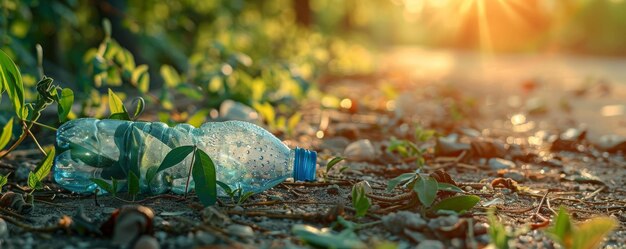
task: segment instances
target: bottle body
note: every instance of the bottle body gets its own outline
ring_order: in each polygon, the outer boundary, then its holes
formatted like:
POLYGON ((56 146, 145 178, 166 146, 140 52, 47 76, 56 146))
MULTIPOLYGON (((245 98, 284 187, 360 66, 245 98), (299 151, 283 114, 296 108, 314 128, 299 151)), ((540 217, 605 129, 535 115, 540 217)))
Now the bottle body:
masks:
MULTIPOLYGON (((226 184, 233 189, 241 188, 243 192, 260 192, 272 187, 293 175, 296 158, 296 153, 267 131, 260 127, 250 123, 238 121, 215 122, 205 123, 199 129, 184 123, 171 128, 165 124, 157 122, 138 122, 115 120, 77 119, 66 123, 57 130, 57 149, 59 153, 55 160, 54 178, 60 185, 69 190, 80 193, 92 193, 98 187, 89 179, 94 178, 106 180, 116 179, 124 182, 130 172, 139 172, 140 184, 142 192, 156 194, 171 190, 176 193, 184 193, 192 158, 191 154, 180 163, 159 173, 149 184, 146 180, 146 172, 152 167, 158 168, 169 151, 180 146, 193 145, 208 154, 214 162, 217 180, 226 184)), ((193 189, 193 179, 188 188, 193 189)))

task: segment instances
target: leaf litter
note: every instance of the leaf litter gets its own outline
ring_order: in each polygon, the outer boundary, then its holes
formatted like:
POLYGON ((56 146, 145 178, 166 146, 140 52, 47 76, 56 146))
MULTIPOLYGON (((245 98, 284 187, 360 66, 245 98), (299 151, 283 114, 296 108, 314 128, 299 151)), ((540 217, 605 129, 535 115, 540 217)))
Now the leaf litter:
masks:
MULTIPOLYGON (((622 142, 594 143, 585 130, 578 128, 531 130, 525 133, 477 125, 486 117, 470 116, 476 111, 464 109, 454 110, 464 117, 450 123, 450 109, 434 108, 429 115, 420 115, 418 119, 390 114, 383 115, 375 108, 361 102, 359 110, 331 110, 325 115, 330 120, 322 140, 312 140, 307 130, 300 130, 299 135, 285 142, 292 146, 314 147, 320 154, 320 164, 317 182, 288 182, 243 201, 219 199, 214 207, 202 208, 194 194, 185 199, 175 196, 138 196, 130 207, 125 199, 111 196, 81 197, 61 190, 47 179, 41 179, 48 188, 35 193, 34 206, 30 211, 19 186, 27 186, 26 178, 15 184, 8 184, 2 197, 0 232, 4 221, 9 228, 7 233, 15 239, 8 241, 8 248, 39 247, 33 241, 52 236, 60 239, 50 240, 48 246, 55 248, 110 246, 114 243, 137 248, 173 248, 196 247, 220 244, 238 247, 307 247, 361 248, 389 245, 405 248, 416 246, 420 248, 460 248, 483 247, 491 243, 516 247, 552 247, 568 235, 549 227, 561 216, 560 205, 568 208, 570 218, 581 222, 597 216, 609 216, 602 224, 618 221, 623 225, 600 242, 617 247, 624 245, 625 202, 623 153, 619 149, 622 142), (401 144, 408 153, 403 154, 401 149, 387 150, 391 136, 410 142, 401 144), (419 139, 407 130, 418 129, 433 130, 434 137, 419 139), (501 222, 503 227, 511 227, 518 233, 510 233, 510 229, 492 228, 495 222, 501 222), (336 131, 336 127, 351 127, 352 132, 336 131), (488 208, 494 210, 492 218, 487 218, 488 208), (334 168, 341 161, 343 169, 334 168)), ((303 123, 313 128, 318 124, 321 110, 317 107, 303 110, 303 123)), ((17 154, 7 157, 7 163, 36 160, 17 154)), ((15 183, 15 174, 10 174, 8 183, 15 183)), ((575 230, 570 234, 582 234, 585 230, 575 230)), ((593 223, 579 223, 582 229, 593 223)), ((419 99, 426 102, 438 100, 419 99)))

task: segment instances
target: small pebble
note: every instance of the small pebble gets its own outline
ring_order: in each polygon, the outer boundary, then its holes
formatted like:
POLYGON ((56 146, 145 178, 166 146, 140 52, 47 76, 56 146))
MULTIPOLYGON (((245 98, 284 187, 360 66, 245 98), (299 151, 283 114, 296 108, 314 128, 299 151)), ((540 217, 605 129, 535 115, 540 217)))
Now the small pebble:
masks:
POLYGON ((251 227, 242 225, 234 224, 228 226, 226 230, 227 230, 228 233, 236 236, 243 239, 252 239, 254 236, 254 232, 251 227))
POLYGON ((143 235, 143 236, 139 238, 135 244, 134 249, 160 249, 160 246, 157 240, 153 237, 147 235, 143 235))
POLYGON ((515 168, 516 166, 516 164, 514 162, 507 160, 499 158, 490 158, 488 162, 490 168, 495 170, 504 169, 515 168))
POLYGON ((234 207, 233 210, 239 212, 243 212, 244 210, 244 208, 238 205, 234 207))
POLYGON ((216 239, 214 235, 208 233, 203 231, 198 231, 195 236, 195 238, 199 245, 209 245, 214 243, 216 239))
POLYGON ((345 157, 351 160, 358 161, 362 161, 373 160, 376 155, 375 150, 370 140, 366 139, 362 139, 352 143, 347 146, 343 153, 345 157))
POLYGON ((417 249, 443 249, 445 248, 443 243, 439 241, 435 240, 425 240, 421 242, 420 242, 416 248, 417 249))
POLYGON ((0 239, 7 238, 9 235, 9 233, 6 221, 4 219, 0 218, 0 239))
POLYGON ((332 195, 338 195, 339 193, 339 187, 336 185, 331 185, 329 186, 328 186, 326 190, 327 194, 332 195))

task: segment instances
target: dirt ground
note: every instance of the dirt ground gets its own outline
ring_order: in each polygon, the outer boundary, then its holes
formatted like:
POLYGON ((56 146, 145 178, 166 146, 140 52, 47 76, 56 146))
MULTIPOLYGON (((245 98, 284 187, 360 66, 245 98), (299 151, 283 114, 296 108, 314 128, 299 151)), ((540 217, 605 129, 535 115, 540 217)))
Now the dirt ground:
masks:
MULTIPOLYGON (((369 226, 356 230, 357 237, 344 240, 361 240, 368 249, 389 240, 401 248, 428 248, 423 240, 438 240, 447 248, 485 247, 490 239, 484 231, 488 207, 497 206, 496 213, 503 223, 519 230, 529 224, 536 228, 521 232, 511 242, 512 248, 559 248, 545 233, 546 224, 536 214, 552 220, 559 206, 566 206, 577 221, 601 215, 615 217, 620 223, 619 228, 605 240, 604 248, 626 248, 626 162, 623 149, 611 148, 601 142, 601 135, 626 134, 623 100, 626 96, 626 84, 622 75, 602 71, 603 76, 579 69, 588 67, 585 61, 567 64, 548 61, 569 74, 556 76, 550 70, 536 71, 540 59, 522 58, 527 68, 517 68, 515 63, 498 63, 509 67, 493 69, 497 74, 472 75, 475 58, 471 55, 413 51, 419 62, 391 62, 375 75, 326 79, 320 84, 321 89, 349 100, 350 104, 338 110, 323 108, 323 99, 303 104, 303 120, 298 129, 298 136, 284 141, 289 145, 318 150, 317 181, 308 183, 288 181, 238 204, 223 198, 215 207, 204 209, 193 195, 185 199, 169 195, 142 198, 132 203, 108 196, 78 196, 62 190, 52 182, 46 182, 50 189, 36 192, 35 206, 31 214, 21 215, 2 209, 1 215, 10 217, 21 225, 8 222, 8 231, 0 242, 0 248, 112 248, 111 239, 93 232, 121 206, 135 203, 154 210, 154 236, 162 248, 298 248, 307 246, 293 231, 296 224, 304 224, 319 228, 330 227, 340 217, 369 226), (389 180, 403 173, 414 172, 418 167, 413 159, 386 151, 391 137, 411 139, 414 128, 419 125, 444 135, 457 134, 459 143, 482 143, 485 148, 503 148, 502 153, 470 150, 454 157, 435 151, 436 139, 418 144, 427 150, 422 173, 444 170, 466 192, 480 197, 480 203, 468 212, 458 216, 420 217, 429 225, 415 230, 406 224, 383 222, 392 213, 406 210, 416 213, 419 207, 407 202, 372 200, 372 206, 365 217, 356 219, 351 197, 352 185, 367 180, 374 195, 390 198, 403 194, 398 188, 391 194, 384 192, 389 180), (51 230, 65 214, 84 226, 82 230, 51 230), (520 189, 493 187, 491 182, 498 177, 514 179, 519 185, 520 189), (454 227, 462 223, 471 225, 472 231, 442 233, 441 227, 454 227), (365 139, 371 141, 371 147, 361 147, 363 152, 346 151, 346 147, 365 139), (499 158, 513 162, 514 166, 494 169, 488 158, 499 158), (326 174, 325 166, 334 155, 348 158, 326 174), (561 134, 573 127, 574 141, 565 140, 561 134), (371 89, 394 89, 376 91, 371 89)), ((0 163, 2 174, 13 172, 6 190, 21 192, 18 185, 25 186, 24 172, 36 165, 34 150, 25 149, 16 152, 0 163)), ((393 61, 393 53, 410 53, 404 50, 391 53, 381 61, 393 61)))

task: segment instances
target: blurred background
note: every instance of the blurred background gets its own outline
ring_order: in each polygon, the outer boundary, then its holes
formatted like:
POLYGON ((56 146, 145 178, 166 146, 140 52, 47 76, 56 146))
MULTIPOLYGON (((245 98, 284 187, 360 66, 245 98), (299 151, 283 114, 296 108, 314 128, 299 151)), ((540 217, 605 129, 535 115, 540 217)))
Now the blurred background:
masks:
MULTIPOLYGON (((82 99, 80 110, 74 110, 74 116, 101 116, 105 109, 102 104, 107 87, 130 96, 140 95, 158 106, 162 121, 184 121, 197 114, 207 114, 225 100, 230 99, 261 110, 264 104, 288 104, 311 95, 320 98, 319 84, 352 77, 365 77, 399 69, 430 76, 425 80, 449 80, 476 75, 473 66, 479 62, 483 71, 501 73, 491 81, 502 83, 521 65, 531 69, 523 72, 527 78, 553 74, 536 61, 547 62, 560 73, 580 72, 579 68, 598 68, 616 73, 616 80, 623 80, 621 59, 626 53, 626 2, 622 0, 350 0, 215 0, 211 1, 97 0, 80 1, 76 0, 0 0, 0 47, 13 58, 26 76, 24 84, 32 86, 37 80, 36 43, 43 47, 45 72, 63 85, 74 89, 78 100, 82 99), (615 62, 601 66, 607 60, 615 62)), ((579 83, 599 71, 592 71, 569 77, 579 83)))

